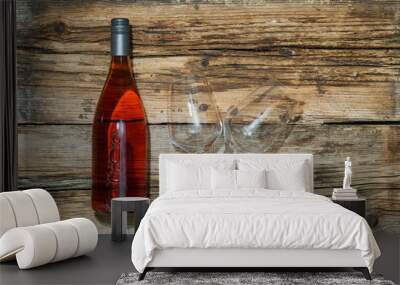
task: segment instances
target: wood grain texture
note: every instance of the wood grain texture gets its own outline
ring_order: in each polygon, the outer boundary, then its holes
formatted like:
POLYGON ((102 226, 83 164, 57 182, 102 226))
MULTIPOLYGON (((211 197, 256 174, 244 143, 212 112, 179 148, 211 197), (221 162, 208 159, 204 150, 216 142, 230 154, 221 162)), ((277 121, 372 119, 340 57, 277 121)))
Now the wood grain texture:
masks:
MULTIPOLYGON (((90 190, 74 190, 72 191, 52 191, 51 193, 59 207, 61 218, 66 219, 77 217, 85 217, 93 221, 96 225, 100 233, 110 233, 111 230, 109 217, 105 216, 100 217, 95 215, 90 206, 90 190)), ((400 232, 400 224, 396 222, 400 219, 399 209, 400 211, 400 204, 397 202, 400 197, 393 197, 393 192, 386 190, 378 190, 376 191, 369 191, 369 195, 367 205, 367 214, 369 220, 378 219, 377 224, 374 228, 374 230, 382 230, 392 232, 400 232), (382 207, 376 205, 387 205, 382 207)), ((128 231, 132 232, 134 231, 133 227, 129 227, 128 231)))
MULTIPOLYGON (((111 214, 105 214, 99 215, 94 212, 91 207, 91 190, 76 190, 70 191, 66 191, 51 191, 50 193, 54 198, 59 209, 61 221, 62 220, 79 217, 84 217, 94 222, 98 230, 99 234, 111 234, 111 214)), ((135 231, 133 215, 129 213, 127 223, 127 234, 134 234, 135 231)))
MULTIPOLYGON (((78 189, 91 189, 91 133, 92 129, 90 125, 27 125, 25 126, 19 126, 18 134, 19 152, 19 188, 29 188, 35 185, 51 190, 78 189)), ((150 168, 152 172, 150 183, 151 192, 156 195, 158 184, 158 155, 162 152, 173 152, 173 148, 168 141, 168 131, 166 126, 155 125, 150 127, 150 133, 151 159, 150 168)))
MULTIPOLYGON (((364 120, 375 121, 400 120, 400 86, 397 82, 400 68, 400 52, 391 51, 387 52, 375 51, 374 56, 382 56, 377 60, 370 51, 359 51, 356 58, 351 51, 304 50, 292 51, 297 55, 291 56, 282 55, 278 49, 267 54, 250 55, 246 53, 240 53, 236 56, 183 56, 151 58, 135 58, 134 68, 138 86, 150 123, 164 123, 168 121, 167 110, 170 85, 173 80, 183 75, 182 69, 197 66, 197 72, 208 78, 220 109, 224 111, 234 104, 271 79, 279 83, 281 87, 277 93, 279 102, 284 105, 289 101, 296 101, 301 107, 295 122, 302 123, 312 123, 332 121, 345 121, 364 120)), ((18 99, 18 114, 20 123, 92 123, 94 110, 107 74, 109 56, 65 54, 35 54, 20 51, 18 63, 19 80, 18 99)))
POLYGON ((109 50, 109 20, 116 15, 129 18, 133 26, 135 47, 133 51, 135 56, 190 54, 198 54, 205 50, 263 50, 271 47, 356 48, 400 48, 398 24, 399 8, 399 1, 331 1, 326 3, 322 1, 226 1, 189 1, 185 2, 175 1, 87 1, 72 0, 29 1, 20 1, 21 9, 29 14, 19 20, 20 46, 50 53, 77 53, 106 54, 109 50))
MULTIPOLYGON (((254 90, 272 80, 281 84, 272 101, 266 100, 260 103, 262 109, 271 105, 280 109, 291 109, 288 117, 278 112, 276 118, 291 122, 274 130, 273 134, 250 142, 249 145, 264 144, 264 152, 309 152, 315 154, 315 185, 317 194, 329 195, 332 188, 341 185, 344 157, 351 156, 354 161, 354 184, 368 199, 368 213, 379 218, 378 228, 400 233, 400 1, 321 1, 293 0, 206 1, 52 0, 18 0, 17 5, 17 54, 18 86, 17 99, 19 130, 19 188, 42 187, 51 190, 59 204, 63 217, 86 216, 94 220, 102 231, 109 232, 109 225, 94 216, 90 208, 91 124, 96 106, 107 72, 109 61, 109 22, 114 16, 128 17, 133 26, 133 50, 135 76, 150 125, 151 150, 150 177, 151 198, 156 198, 158 191, 158 154, 175 151, 168 141, 168 123, 186 122, 177 115, 177 121, 171 122, 167 115, 169 88, 173 79, 182 76, 183 70, 192 69, 208 79, 214 92, 218 106, 223 113, 231 106, 243 101, 254 90)), ((248 121, 252 115, 245 113, 235 121, 239 123, 248 121)))
MULTIPOLYGON (((374 126, 364 125, 343 127, 342 125, 294 125, 290 132, 276 140, 267 148, 265 152, 274 152, 293 153, 300 152, 313 153, 315 157, 315 193, 329 195, 334 187, 341 186, 343 174, 343 158, 352 155, 354 172, 353 186, 360 190, 360 194, 369 198, 370 213, 380 217, 380 226, 389 229, 396 224, 396 220, 399 216, 400 170, 400 126, 374 126)), ((20 188, 43 187, 49 190, 70 189, 90 189, 90 136, 90 126, 82 125, 73 126, 20 126, 19 131, 20 136, 19 145, 22 154, 20 164, 20 188), (47 142, 52 141, 50 148, 47 142)), ((150 127, 151 148, 150 179, 150 197, 155 198, 158 194, 158 157, 160 153, 169 153, 174 151, 168 141, 168 127, 164 125, 155 125, 150 127)), ((76 204, 76 211, 86 207, 82 204, 76 204)), ((92 210, 83 209, 85 213, 92 210)))
MULTIPOLYGON (((400 126, 372 125, 332 125, 292 125, 290 131, 272 140, 266 147, 265 152, 278 153, 313 153, 315 157, 315 188, 318 193, 329 194, 333 187, 337 187, 342 184, 343 168, 343 158, 350 155, 353 159, 354 173, 353 185, 361 191, 376 190, 400 190, 400 130, 400 126)), ((19 139, 20 159, 19 163, 20 187, 45 186, 51 190, 74 189, 90 189, 91 139, 91 126, 85 125, 52 125, 54 126, 42 125, 38 126, 19 126, 19 139), (70 185, 66 185, 64 180, 67 176, 70 185)), ((158 157, 160 153, 170 153, 175 151, 168 141, 168 127, 164 125, 152 125, 150 129, 151 158, 150 168, 152 179, 151 184, 152 194, 156 197, 158 190, 158 157)))
POLYGON ((72 191, 54 191, 50 192, 53 197, 54 198, 59 209, 60 215, 61 220, 79 217, 83 217, 89 219, 94 222, 100 234, 111 234, 111 220, 109 215, 99 216, 95 214, 91 207, 91 190, 74 190, 72 191))
POLYGON ((290 98, 302 104, 302 112, 297 120, 303 122, 370 120, 400 120, 400 88, 398 84, 400 67, 399 1, 332 2, 328 3, 303 1, 235 1, 224 5, 217 1, 198 1, 182 3, 173 1, 71 1, 63 0, 33 1, 25 0, 19 2, 20 15, 18 25, 19 123, 91 123, 95 106, 107 73, 110 31, 109 27, 110 15, 128 16, 133 26, 133 41, 134 67, 138 85, 150 123, 167 123, 166 111, 169 86, 173 78, 179 77, 183 68, 194 67, 208 77, 222 111, 271 77, 283 83, 282 102, 290 98))
MULTIPOLYGON (((368 194, 367 209, 367 220, 372 221, 371 225, 374 225, 373 229, 377 231, 383 230, 383 231, 399 233, 400 231, 400 223, 398 223, 400 216, 400 205, 398 192, 395 192, 387 190, 380 190, 374 191, 370 190, 368 194), (398 196, 393 196, 394 194, 398 196)), ((59 207, 61 219, 67 219, 77 217, 85 217, 93 221, 96 225, 100 233, 111 233, 110 217, 103 217, 96 216, 90 206, 91 201, 90 190, 74 190, 72 191, 52 191, 51 193, 59 207)), ((134 228, 131 226, 128 227, 128 232, 134 232, 134 228)))

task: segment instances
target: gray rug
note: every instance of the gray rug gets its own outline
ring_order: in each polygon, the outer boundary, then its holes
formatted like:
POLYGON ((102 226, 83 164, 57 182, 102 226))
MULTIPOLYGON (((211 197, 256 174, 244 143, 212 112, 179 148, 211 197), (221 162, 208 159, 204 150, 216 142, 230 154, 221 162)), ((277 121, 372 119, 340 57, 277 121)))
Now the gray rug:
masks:
POLYGON ((330 285, 362 284, 375 285, 396 285, 392 282, 384 279, 380 276, 374 276, 372 281, 366 280, 360 272, 320 272, 316 273, 310 272, 148 272, 144 280, 138 282, 138 273, 123 274, 118 280, 116 285, 134 285, 138 284, 142 285, 151 284, 164 285, 162 284, 181 285, 191 284, 234 285, 258 284, 277 285, 288 285, 307 284, 330 285))

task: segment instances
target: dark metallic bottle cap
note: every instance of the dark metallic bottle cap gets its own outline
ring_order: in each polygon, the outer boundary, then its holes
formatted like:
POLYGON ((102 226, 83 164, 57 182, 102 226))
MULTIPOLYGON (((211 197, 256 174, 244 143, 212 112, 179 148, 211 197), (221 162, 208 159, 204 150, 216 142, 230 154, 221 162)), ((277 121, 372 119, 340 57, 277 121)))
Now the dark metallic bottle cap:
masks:
POLYGON ((130 35, 131 31, 128 19, 124 18, 113 18, 111 21, 111 56, 130 56, 130 35))

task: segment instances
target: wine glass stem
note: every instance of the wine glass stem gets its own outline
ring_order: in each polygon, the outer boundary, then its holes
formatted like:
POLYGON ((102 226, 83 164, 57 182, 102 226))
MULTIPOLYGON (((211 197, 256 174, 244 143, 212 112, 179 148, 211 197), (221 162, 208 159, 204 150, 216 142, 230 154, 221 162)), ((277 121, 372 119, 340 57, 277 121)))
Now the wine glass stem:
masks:
POLYGON ((233 151, 231 147, 231 132, 229 127, 231 122, 231 118, 225 118, 223 121, 223 133, 224 137, 225 153, 232 153, 233 151))

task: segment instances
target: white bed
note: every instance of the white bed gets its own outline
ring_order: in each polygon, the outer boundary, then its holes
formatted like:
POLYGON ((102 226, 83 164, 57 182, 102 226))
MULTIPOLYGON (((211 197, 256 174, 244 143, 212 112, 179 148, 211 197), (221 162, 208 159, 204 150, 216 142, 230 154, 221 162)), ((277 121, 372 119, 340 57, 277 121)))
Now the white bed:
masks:
POLYGON ((309 154, 161 154, 160 158, 160 197, 153 202, 141 223, 134 238, 132 246, 132 261, 137 270, 143 274, 139 277, 143 279, 146 271, 155 267, 272 267, 352 267, 361 269, 366 277, 370 278, 374 260, 379 257, 380 252, 367 222, 360 216, 332 202, 326 197, 313 194, 313 157, 309 154), (267 183, 264 188, 254 187, 237 188, 240 183, 247 186, 246 176, 258 175, 260 169, 265 169, 267 183), (209 180, 216 180, 219 170, 235 174, 235 189, 230 188, 228 184, 217 189, 214 181, 209 185, 209 180), (194 168, 199 170, 192 178, 187 170, 194 168), (208 171, 210 167, 215 170, 211 178, 208 171), (243 182, 238 181, 240 172, 243 178, 243 182))

